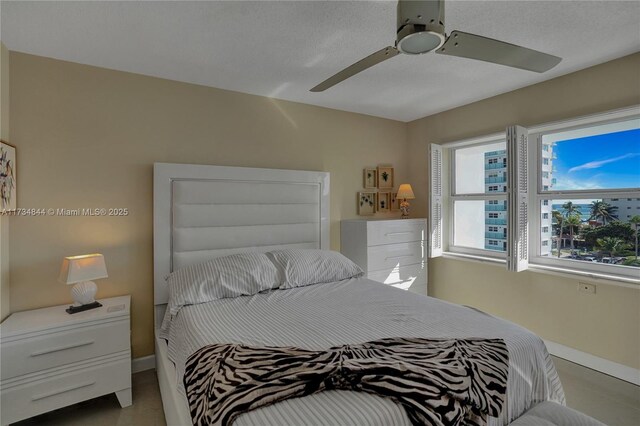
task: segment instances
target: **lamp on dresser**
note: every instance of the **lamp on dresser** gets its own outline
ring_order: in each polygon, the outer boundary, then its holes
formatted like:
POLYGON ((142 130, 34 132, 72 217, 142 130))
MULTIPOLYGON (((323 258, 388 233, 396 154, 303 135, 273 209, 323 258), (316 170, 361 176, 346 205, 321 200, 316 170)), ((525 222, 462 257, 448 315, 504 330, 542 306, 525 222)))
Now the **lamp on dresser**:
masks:
POLYGON ((415 199, 414 193, 410 184, 401 184, 398 190, 397 195, 397 199, 403 199, 400 203, 401 217, 404 219, 409 218, 409 214, 410 206, 409 202, 407 200, 411 199, 415 199))
POLYGON ((97 291, 97 285, 92 280, 104 278, 108 277, 104 258, 102 254, 89 254, 85 255, 64 257, 58 281, 64 284, 70 285, 74 285, 71 292, 75 303, 65 311, 71 314, 97 308, 103 306, 94 299, 97 291))

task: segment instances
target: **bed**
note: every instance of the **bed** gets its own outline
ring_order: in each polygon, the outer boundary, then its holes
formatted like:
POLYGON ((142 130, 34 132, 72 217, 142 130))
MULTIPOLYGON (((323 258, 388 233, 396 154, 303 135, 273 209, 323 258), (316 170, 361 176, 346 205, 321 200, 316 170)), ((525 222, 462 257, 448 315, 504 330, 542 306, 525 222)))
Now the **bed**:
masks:
MULTIPOLYGON (((564 394, 552 361, 541 339, 523 328, 473 309, 426 297, 420 297, 361 277, 283 290, 274 290, 248 296, 222 299, 183 307, 177 316, 164 315, 168 298, 165 277, 173 271, 212 258, 243 252, 264 252, 284 248, 329 249, 329 173, 297 171, 172 164, 154 166, 154 276, 156 331, 156 366, 167 424, 191 424, 191 419, 182 383, 186 358, 204 345, 215 343, 238 343, 257 346, 293 346, 314 350, 390 337, 458 338, 481 337, 504 339, 509 350, 509 372, 506 408, 500 417, 488 419, 490 424, 506 424, 540 401, 552 401, 564 404, 564 394)), ((240 415, 234 425, 327 424, 410 425, 404 409, 388 399, 371 394, 333 390, 280 402, 240 415)))

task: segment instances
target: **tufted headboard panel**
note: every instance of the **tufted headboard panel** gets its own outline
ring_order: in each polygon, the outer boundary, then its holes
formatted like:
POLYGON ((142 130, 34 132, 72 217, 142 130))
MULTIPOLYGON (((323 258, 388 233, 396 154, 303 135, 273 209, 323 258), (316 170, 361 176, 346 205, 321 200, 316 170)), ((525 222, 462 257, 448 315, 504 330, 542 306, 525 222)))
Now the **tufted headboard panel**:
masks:
POLYGON ((166 304, 168 300, 165 278, 172 270, 213 258, 243 251, 266 251, 283 248, 329 248, 329 173, 319 172, 178 164, 156 163, 154 169, 154 305, 166 304))

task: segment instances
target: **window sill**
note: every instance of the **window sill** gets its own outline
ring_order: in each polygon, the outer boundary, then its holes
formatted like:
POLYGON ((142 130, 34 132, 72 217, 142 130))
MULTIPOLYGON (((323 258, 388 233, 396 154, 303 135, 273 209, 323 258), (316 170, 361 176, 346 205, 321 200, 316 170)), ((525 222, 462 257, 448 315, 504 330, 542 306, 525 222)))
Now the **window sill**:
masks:
MULTIPOLYGON (((593 281, 604 284, 630 288, 640 289, 640 279, 636 279, 599 273, 578 271, 579 270, 562 268, 536 264, 529 264, 527 271, 534 273, 539 273, 553 275, 575 280, 583 279, 593 281)), ((506 264, 506 260, 492 257, 459 253, 455 252, 444 252, 442 257, 448 259, 460 260, 489 265, 499 266, 504 268, 506 264)))
POLYGON ((454 252, 443 252, 442 258, 470 261, 478 263, 488 264, 505 267, 506 263, 505 259, 486 256, 454 252))

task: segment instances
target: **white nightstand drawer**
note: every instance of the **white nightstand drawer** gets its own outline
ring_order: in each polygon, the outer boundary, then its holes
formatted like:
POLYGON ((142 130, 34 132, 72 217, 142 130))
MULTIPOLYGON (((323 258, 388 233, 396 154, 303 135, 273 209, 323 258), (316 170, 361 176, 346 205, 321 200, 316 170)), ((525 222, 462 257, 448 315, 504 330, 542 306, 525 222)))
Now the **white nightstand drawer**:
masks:
POLYGON ((121 319, 100 324, 47 334, 43 336, 23 340, 19 340, 3 343, 2 350, 1 375, 3 380, 21 375, 38 371, 125 350, 129 350, 130 346, 128 316, 121 319))
POLYGON ((367 232, 368 245, 371 246, 395 243, 420 241, 426 239, 426 222, 420 219, 412 220, 408 219, 406 220, 380 221, 372 221, 368 223, 367 232))
POLYGON ((12 423, 30 417, 75 403, 130 387, 130 371, 131 365, 129 357, 120 357, 114 360, 106 361, 101 365, 95 365, 75 370, 19 385, 3 390, 0 403, 2 407, 1 424, 12 423))
POLYGON ((369 247, 367 251, 368 255, 368 271, 389 270, 399 266, 404 266, 423 262, 424 256, 424 242, 413 242, 411 243, 400 243, 381 246, 375 246, 369 247))

